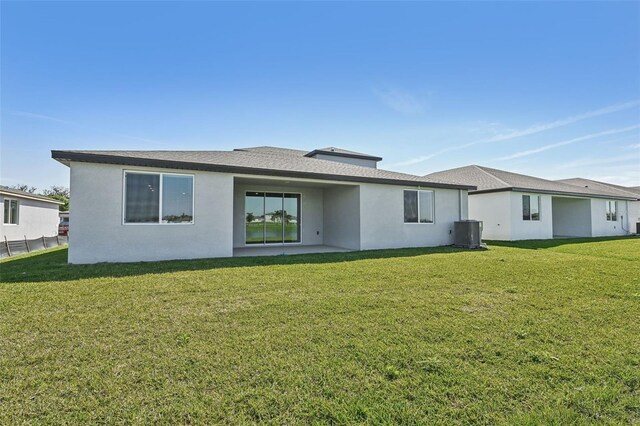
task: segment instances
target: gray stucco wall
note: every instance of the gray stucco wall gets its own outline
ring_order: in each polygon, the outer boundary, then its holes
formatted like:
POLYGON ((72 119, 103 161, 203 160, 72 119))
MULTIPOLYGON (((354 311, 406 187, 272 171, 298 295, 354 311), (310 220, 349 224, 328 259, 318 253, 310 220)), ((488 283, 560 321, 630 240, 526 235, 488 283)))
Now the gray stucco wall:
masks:
POLYGON ((589 199, 584 199, 561 197, 552 197, 553 236, 576 237, 591 237, 591 203, 589 199))
POLYGON ((0 195, 0 208, 4 209, 4 198, 18 200, 18 224, 4 224, 4 220, 0 220, 0 237, 3 241, 5 237, 10 241, 16 240, 29 239, 34 239, 44 236, 49 237, 58 235, 59 213, 59 205, 51 203, 14 196, 0 195))
POLYGON ((112 165, 80 163, 74 162, 71 166, 70 180, 71 200, 69 246, 69 263, 78 263, 151 261, 173 259, 207 258, 233 256, 233 231, 233 175, 207 172, 187 172, 183 170, 158 169, 112 165), (193 224, 123 224, 123 170, 157 171, 193 174, 195 203, 193 224))
POLYGON ((362 159, 347 157, 343 157, 331 155, 319 154, 315 154, 314 158, 323 160, 332 161, 354 165, 362 166, 366 167, 377 168, 377 162, 373 160, 362 159))
MULTIPOLYGON (((302 228, 301 237, 301 245, 319 245, 323 244, 323 192, 322 188, 301 187, 289 186, 276 186, 260 184, 240 185, 236 184, 234 190, 233 223, 233 243, 234 247, 245 247, 245 192, 250 191, 266 192, 301 193, 301 224, 302 228)), ((258 245, 251 244, 252 248, 258 245)))
POLYGON ((324 198, 324 244, 337 247, 356 250, 360 249, 360 186, 345 186, 325 189, 324 198))
POLYGON ((418 189, 409 187, 373 184, 362 184, 360 190, 360 233, 361 249, 371 249, 438 246, 453 244, 454 240, 453 230, 455 221, 460 220, 460 198, 458 190, 434 188, 435 194, 435 220, 433 224, 404 223, 404 189, 418 189))

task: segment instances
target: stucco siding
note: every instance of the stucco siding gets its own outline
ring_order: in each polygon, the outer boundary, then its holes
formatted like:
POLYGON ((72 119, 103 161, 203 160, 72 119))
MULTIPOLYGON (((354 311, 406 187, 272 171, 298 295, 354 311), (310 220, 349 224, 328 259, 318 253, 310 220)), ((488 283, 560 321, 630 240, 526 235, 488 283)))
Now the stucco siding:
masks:
POLYGON ((78 263, 151 261, 173 259, 224 257, 233 255, 233 176, 226 174, 207 172, 189 172, 182 170, 159 169, 73 162, 71 166, 70 180, 71 200, 69 244, 69 263, 78 263), (123 224, 123 184, 124 170, 135 170, 182 173, 194 175, 194 224, 123 224))
POLYGON ((628 204, 628 209, 629 207, 627 226, 626 228, 630 233, 635 234, 637 230, 636 224, 640 222, 640 201, 629 201, 628 204))
MULTIPOLYGON (((301 202, 301 215, 300 219, 301 227, 301 243, 290 243, 286 244, 317 245, 323 244, 323 192, 322 188, 301 187, 291 186, 276 186, 260 184, 236 184, 234 189, 233 224, 233 244, 236 248, 245 246, 245 195, 247 191, 286 193, 300 193, 301 202)), ((256 243, 248 246, 257 247, 256 243)))
POLYGON ((346 187, 326 188, 324 191, 324 244, 332 246, 356 250, 360 249, 360 186, 344 186, 346 187))
POLYGON ((512 217, 511 210, 512 200, 510 192, 500 192, 480 194, 469 194, 468 201, 469 219, 478 220, 483 222, 482 238, 493 240, 511 240, 511 225, 512 217))
POLYGON ((587 199, 560 197, 552 197, 553 235, 563 237, 592 237, 591 222, 591 200, 587 199))
POLYGON ((0 237, 3 241, 5 237, 9 241, 25 239, 35 239, 43 236, 50 237, 58 234, 59 214, 59 205, 51 203, 14 196, 10 196, 0 195, 0 206, 4 207, 4 199, 12 199, 18 201, 18 224, 4 224, 4 220, 0 221, 0 237))
POLYGON ((617 216, 616 221, 608 221, 606 217, 606 199, 591 199, 592 221, 592 234, 594 237, 605 236, 613 236, 628 235, 628 232, 623 228, 627 228, 628 208, 628 202, 623 200, 617 200, 617 216), (625 222, 624 227, 623 226, 623 217, 625 222))
POLYGON ((435 218, 434 223, 404 223, 404 189, 418 189, 409 187, 372 184, 362 184, 360 191, 360 206, 361 218, 360 223, 361 249, 370 249, 441 246, 453 244, 454 238, 453 234, 454 222, 460 219, 460 199, 458 190, 448 189, 434 189, 435 195, 435 218))
POLYGON ((551 195, 530 193, 515 192, 511 191, 511 240, 548 239, 553 238, 553 226, 552 203, 551 195), (523 195, 540 196, 540 220, 523 220, 523 195))

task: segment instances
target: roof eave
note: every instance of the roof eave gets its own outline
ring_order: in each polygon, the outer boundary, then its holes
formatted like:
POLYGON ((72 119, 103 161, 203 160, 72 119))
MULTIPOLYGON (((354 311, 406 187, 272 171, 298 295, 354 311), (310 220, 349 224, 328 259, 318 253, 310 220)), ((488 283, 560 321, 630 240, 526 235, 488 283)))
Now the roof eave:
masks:
POLYGON ((626 197, 613 194, 593 194, 574 192, 554 191, 529 188, 511 187, 506 187, 502 188, 498 188, 481 190, 471 190, 468 195, 502 192, 508 191, 525 192, 546 194, 550 195, 569 196, 588 198, 596 198, 611 199, 635 201, 637 200, 636 198, 626 197))
POLYGON ((0 194, 7 196, 10 198, 14 197, 17 198, 21 198, 48 203, 60 205, 65 204, 62 201, 51 198, 44 196, 41 197, 32 195, 22 194, 11 191, 4 190, 0 190, 0 194))
POLYGON ((93 154, 67 151, 51 150, 52 158, 68 166, 72 161, 94 163, 147 167, 208 171, 213 172, 285 177, 298 178, 307 178, 323 180, 386 184, 406 186, 451 189, 474 190, 475 186, 422 181, 365 177, 294 171, 257 168, 240 166, 175 161, 169 160, 126 157, 101 154, 93 154))

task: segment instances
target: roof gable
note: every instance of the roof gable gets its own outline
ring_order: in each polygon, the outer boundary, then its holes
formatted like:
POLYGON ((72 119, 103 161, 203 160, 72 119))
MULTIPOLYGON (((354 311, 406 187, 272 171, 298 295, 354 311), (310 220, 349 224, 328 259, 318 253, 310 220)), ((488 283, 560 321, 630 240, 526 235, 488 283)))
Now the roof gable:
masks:
POLYGON ((634 195, 604 188, 595 189, 582 187, 563 182, 550 180, 477 165, 472 165, 430 174, 424 177, 441 179, 461 184, 475 185, 477 189, 473 193, 508 191, 512 190, 555 194, 604 198, 614 198, 633 199, 634 195))

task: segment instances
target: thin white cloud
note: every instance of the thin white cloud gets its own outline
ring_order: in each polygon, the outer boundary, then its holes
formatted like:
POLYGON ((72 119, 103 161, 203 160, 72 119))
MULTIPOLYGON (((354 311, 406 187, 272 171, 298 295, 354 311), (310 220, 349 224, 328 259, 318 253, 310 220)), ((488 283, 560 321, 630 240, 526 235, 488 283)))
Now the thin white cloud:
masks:
POLYGON ((580 167, 597 166, 617 164, 622 164, 632 162, 637 162, 639 160, 627 155, 618 156, 603 158, 594 158, 590 157, 578 159, 566 162, 561 164, 556 167, 557 169, 576 168, 580 167))
POLYGON ((430 154, 432 155, 423 156, 397 163, 391 164, 390 167, 407 166, 417 164, 430 159, 436 155, 434 154, 430 154))
MULTIPOLYGON (((77 127, 87 129, 87 127, 75 122, 61 119, 59 118, 47 115, 23 111, 9 111, 11 114, 32 119, 46 121, 54 122, 77 127)), ((113 136, 144 142, 148 144, 157 145, 170 146, 170 144, 157 140, 124 134, 113 134, 113 136)))
POLYGON ((628 148, 633 150, 634 149, 640 149, 640 143, 636 143, 638 144, 632 144, 627 146, 628 148))
POLYGON ((76 126, 78 126, 78 124, 74 122, 66 120, 61 119, 47 115, 34 113, 23 111, 10 111, 11 114, 18 116, 39 120, 47 121, 76 126))
POLYGON ((640 106, 640 98, 632 101, 611 105, 606 107, 546 123, 533 125, 524 129, 508 131, 508 132, 496 134, 488 138, 481 139, 468 143, 445 148, 427 156, 422 156, 407 160, 401 163, 416 164, 427 160, 444 153, 460 150, 473 146, 481 144, 500 142, 531 135, 561 127, 591 118, 626 110, 640 106))
POLYGON ((640 106, 640 100, 635 100, 606 107, 596 110, 547 123, 530 126, 529 128, 518 130, 504 134, 494 136, 483 141, 479 141, 476 143, 483 143, 503 141, 539 133, 544 131, 561 127, 581 121, 586 119, 608 114, 625 110, 640 106))
POLYGON ((424 105, 418 98, 411 94, 397 89, 383 90, 375 89, 373 92, 386 106, 402 114, 411 115, 422 113, 424 110, 424 105))
POLYGON ((519 152, 505 156, 496 158, 492 161, 499 161, 510 160, 535 154, 559 147, 583 141, 593 139, 598 137, 621 133, 626 132, 640 128, 640 124, 627 127, 609 130, 597 133, 587 135, 543 146, 536 148, 519 152))

